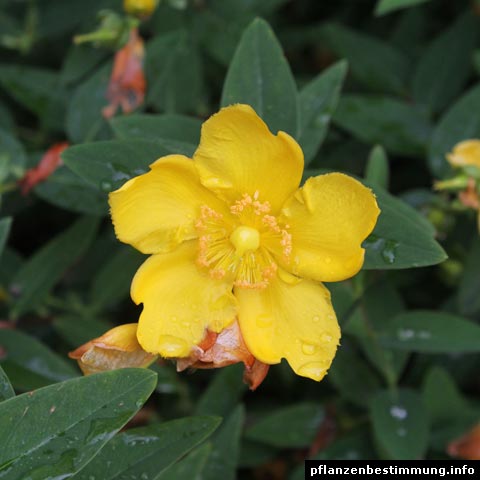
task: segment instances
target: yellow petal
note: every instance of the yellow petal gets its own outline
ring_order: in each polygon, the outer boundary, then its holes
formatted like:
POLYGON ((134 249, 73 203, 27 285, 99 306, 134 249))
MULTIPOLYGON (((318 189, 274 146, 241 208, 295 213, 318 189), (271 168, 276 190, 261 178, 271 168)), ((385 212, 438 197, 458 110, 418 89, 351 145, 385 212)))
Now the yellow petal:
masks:
POLYGON ((480 140, 472 139, 463 141, 455 145, 453 151, 445 156, 451 165, 455 167, 459 167, 463 166, 470 165, 476 166, 480 168, 480 140))
POLYGON ((324 377, 335 355, 340 336, 340 331, 330 299, 329 291, 321 284, 308 280, 301 280, 294 278, 288 274, 282 273, 265 290, 236 289, 235 294, 239 303, 239 323, 245 343, 255 358, 266 364, 274 364, 285 358, 297 374, 319 381, 324 377))
POLYGON ((151 170, 147 173, 131 179, 120 188, 109 195, 112 219, 117 237, 122 241, 131 245, 144 253, 156 253, 169 251, 182 241, 192 239, 197 237, 194 225, 202 204, 208 204, 220 212, 225 207, 213 194, 201 185, 194 167, 192 160, 180 155, 169 155, 158 160, 150 166, 151 170))
POLYGON ((300 182, 304 165, 302 152, 296 141, 283 131, 274 136, 265 124, 250 106, 237 104, 223 109, 203 123, 200 144, 194 155, 194 160, 202 182, 209 189, 216 192, 229 202, 237 200, 246 193, 252 196, 258 191, 260 202, 269 201, 275 213, 290 195, 294 193, 300 182))
POLYGON ((137 340, 137 324, 127 324, 113 328, 100 337, 90 341, 78 348, 74 351, 69 353, 70 358, 76 359, 81 369, 85 375, 121 368, 134 367, 148 367, 157 357, 148 353, 142 349, 137 340))
POLYGON ((132 282, 131 295, 135 303, 144 303, 137 335, 141 345, 146 351, 159 354, 165 357, 184 357, 189 355, 192 348, 202 341, 207 328, 214 332, 219 332, 234 320, 236 313, 236 300, 232 293, 232 283, 212 278, 197 268, 195 262, 197 254, 197 242, 185 242, 170 253, 152 255, 138 270, 132 282))
POLYGON ((282 220, 289 225, 292 238, 292 252, 289 265, 283 265, 294 274, 320 281, 340 281, 353 276, 362 268, 364 257, 364 249, 360 247, 364 239, 372 232, 380 212, 372 191, 353 178, 339 173, 333 173, 310 178, 285 205, 282 211, 282 220))

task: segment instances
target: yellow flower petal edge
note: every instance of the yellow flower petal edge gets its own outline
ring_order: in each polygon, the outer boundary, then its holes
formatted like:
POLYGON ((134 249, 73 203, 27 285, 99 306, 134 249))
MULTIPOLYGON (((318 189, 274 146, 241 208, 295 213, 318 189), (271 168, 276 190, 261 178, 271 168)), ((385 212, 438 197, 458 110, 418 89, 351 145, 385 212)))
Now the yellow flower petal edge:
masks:
POLYGON ((282 262, 285 268, 297 275, 319 281, 339 281, 352 277, 361 269, 364 259, 364 250, 360 245, 374 228, 380 211, 372 191, 353 178, 339 173, 332 173, 310 178, 282 208, 282 220, 290 226, 289 232, 292 238, 292 252, 289 263, 282 262))
POLYGON ((196 242, 184 242, 172 252, 150 256, 137 272, 131 285, 131 296, 135 303, 143 303, 144 307, 140 317, 137 337, 142 348, 148 352, 157 353, 165 357, 185 357, 189 355, 193 347, 201 342, 207 329, 218 333, 234 321, 237 311, 235 298, 232 292, 232 284, 226 281, 211 278, 197 268, 195 262, 197 251, 196 242))
POLYGON ((143 253, 156 253, 169 251, 184 240, 188 240, 198 237, 194 224, 201 205, 207 203, 214 206, 218 211, 224 209, 223 204, 216 199, 214 195, 200 184, 195 168, 191 159, 180 155, 171 155, 161 158, 152 164, 148 173, 135 177, 128 181, 119 189, 109 194, 109 201, 112 219, 117 237, 125 243, 130 244, 143 253))
POLYGON ((470 165, 475 166, 480 168, 480 140, 474 139, 469 139, 456 144, 453 149, 450 153, 446 155, 448 162, 454 167, 458 167, 470 165))
POLYGON ((239 199, 243 194, 255 195, 255 192, 260 192, 262 197, 268 200, 274 212, 278 210, 286 200, 299 186, 304 165, 303 153, 296 141, 283 131, 274 136, 263 121, 250 106, 237 104, 222 109, 203 124, 200 144, 193 157, 202 182, 206 187, 222 196, 225 200, 231 202, 239 199))
POLYGON ((245 343, 253 356, 265 364, 276 364, 284 357, 297 374, 319 381, 324 377, 335 355, 340 337, 340 331, 330 299, 330 293, 322 284, 306 280, 301 280, 286 273, 281 273, 266 290, 260 291, 236 289, 235 293, 239 302, 239 321, 245 343))

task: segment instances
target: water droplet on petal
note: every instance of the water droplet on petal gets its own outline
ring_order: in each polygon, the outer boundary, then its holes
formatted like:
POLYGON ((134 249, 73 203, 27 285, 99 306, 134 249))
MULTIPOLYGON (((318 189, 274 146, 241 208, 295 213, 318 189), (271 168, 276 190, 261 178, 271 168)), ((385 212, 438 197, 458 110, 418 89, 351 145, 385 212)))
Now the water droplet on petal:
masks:
POLYGON ((184 355, 186 352, 188 355, 188 347, 187 343, 183 340, 179 338, 169 335, 160 335, 158 342, 158 349, 160 354, 166 357, 178 357, 184 355))
POLYGON ((318 346, 305 342, 302 345, 302 352, 306 355, 313 355, 316 351, 318 346))
POLYGON ((330 343, 333 339, 332 335, 325 333, 321 335, 321 340, 326 343, 330 343))
POLYGON ((271 326, 273 322, 271 315, 265 314, 261 314, 256 318, 256 322, 257 326, 261 328, 265 328, 271 326))
POLYGON ((327 369, 324 363, 320 362, 310 362, 300 367, 298 371, 300 375, 308 377, 318 381, 322 379, 325 374, 327 369))
POLYGON ((314 316, 312 319, 312 320, 314 323, 318 323, 320 322, 320 318, 317 314, 317 316, 314 316))

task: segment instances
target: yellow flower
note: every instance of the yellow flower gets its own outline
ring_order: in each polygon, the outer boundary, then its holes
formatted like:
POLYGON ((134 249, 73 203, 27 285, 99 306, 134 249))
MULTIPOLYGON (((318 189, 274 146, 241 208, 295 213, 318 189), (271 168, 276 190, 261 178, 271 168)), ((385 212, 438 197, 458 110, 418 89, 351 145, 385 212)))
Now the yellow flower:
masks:
POLYGON ((156 8, 159 0, 124 0, 124 10, 128 13, 136 16, 143 17, 148 16, 152 14, 156 8))
POLYGON ((320 281, 340 281, 355 275, 363 265, 364 253, 361 243, 373 229, 380 211, 372 192, 353 178, 337 172, 311 178, 299 189, 303 168, 303 153, 295 140, 283 131, 274 136, 250 106, 235 105, 223 109, 203 124, 200 144, 192 160, 182 155, 171 155, 161 158, 152 164, 148 173, 133 178, 109 196, 112 218, 118 238, 150 256, 137 272, 131 285, 131 296, 135 303, 144 305, 137 333, 139 343, 148 352, 171 358, 187 358, 210 332, 219 333, 237 321, 246 346, 255 359, 269 365, 278 363, 285 357, 297 374, 319 380, 324 377, 334 357, 340 337, 340 331, 327 289, 320 281))
POLYGON ((469 139, 456 144, 454 147, 452 152, 446 155, 448 162, 454 167, 473 166, 480 167, 480 140, 474 139, 469 139))
POLYGON ((156 355, 149 354, 142 349, 136 338, 137 324, 126 324, 113 328, 100 337, 90 341, 69 353, 69 357, 77 361, 82 371, 85 375, 114 369, 130 367, 146 367, 155 361, 156 355))

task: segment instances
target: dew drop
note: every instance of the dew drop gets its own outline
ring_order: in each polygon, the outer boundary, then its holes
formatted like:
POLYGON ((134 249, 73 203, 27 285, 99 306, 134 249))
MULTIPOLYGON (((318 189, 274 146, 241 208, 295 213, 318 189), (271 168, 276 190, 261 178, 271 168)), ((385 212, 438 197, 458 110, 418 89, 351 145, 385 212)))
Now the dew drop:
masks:
POLYGON ((408 417, 408 413, 406 409, 404 407, 395 405, 390 408, 390 415, 396 419, 399 420, 404 420, 408 417))
POLYGON ((177 317, 175 316, 173 316, 169 319, 173 322, 176 322, 177 321, 177 317))
POLYGON ((316 352, 317 348, 318 347, 314 345, 306 342, 305 341, 302 345, 302 352, 306 355, 312 355, 316 352))
POLYGON ((168 357, 172 357, 181 356, 188 348, 188 347, 185 341, 179 338, 169 335, 161 335, 158 340, 158 349, 160 353, 168 357))
POLYGON ((325 333, 321 335, 321 340, 326 343, 330 343, 333 339, 332 335, 325 333))
POLYGON ((312 319, 313 322, 315 323, 319 323, 320 321, 320 317, 318 316, 314 316, 312 319))
POLYGON ((113 185, 111 181, 106 180, 102 180, 100 183, 100 189, 104 192, 111 192, 113 189, 113 185))
POLYGON ((396 432, 397 432, 398 436, 403 437, 405 437, 407 434, 407 429, 403 428, 398 428, 396 432))
POLYGON ((325 365, 320 362, 311 362, 305 364, 299 368, 298 372, 300 375, 308 377, 317 380, 321 380, 325 374, 326 370, 325 365))
POLYGON ((383 249, 382 250, 381 255, 384 262, 388 264, 392 264, 395 262, 396 258, 396 250, 399 244, 395 241, 391 240, 387 240, 383 249))
POLYGON ((265 328, 271 326, 273 321, 271 316, 267 314, 261 314, 256 318, 256 322, 257 326, 261 328, 265 328))
POLYGON ((406 341, 412 339, 415 335, 415 334, 414 330, 410 329, 399 329, 397 332, 397 338, 402 341, 406 341))

